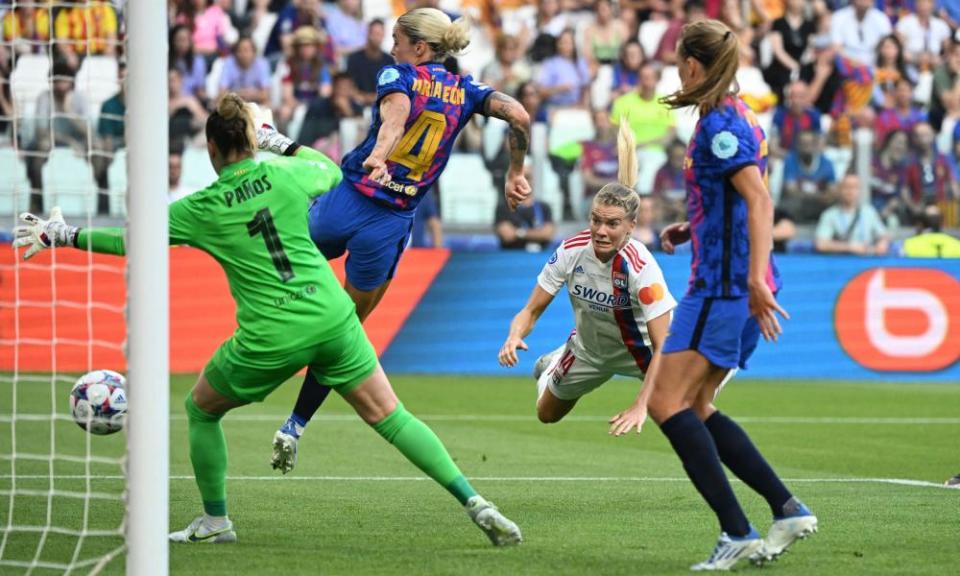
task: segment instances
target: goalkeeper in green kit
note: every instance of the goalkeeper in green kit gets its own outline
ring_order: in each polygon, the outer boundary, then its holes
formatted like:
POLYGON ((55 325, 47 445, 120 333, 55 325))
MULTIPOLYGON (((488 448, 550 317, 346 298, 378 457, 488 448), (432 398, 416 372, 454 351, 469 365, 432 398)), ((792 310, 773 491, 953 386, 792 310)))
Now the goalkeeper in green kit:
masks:
MULTIPOLYGON (((191 245, 211 254, 224 268, 237 309, 237 331, 214 353, 185 402, 189 426, 190 456, 205 512, 183 530, 170 534, 171 541, 216 543, 237 541, 236 531, 228 517, 226 497, 227 448, 220 420, 229 409, 260 401, 305 366, 322 382, 339 392, 359 416, 419 468, 457 498, 472 519, 497 546, 520 543, 520 529, 474 490, 431 429, 407 411, 397 398, 354 311, 354 305, 311 240, 308 230, 307 209, 311 199, 334 188, 342 178, 339 168, 323 154, 296 144, 266 125, 256 128, 252 109, 235 94, 224 95, 206 123, 207 148, 218 179, 208 187, 169 205, 169 243, 191 245), (258 148, 283 156, 260 163, 253 158, 258 148)), ((25 259, 46 248, 68 246, 104 253, 124 255, 124 230, 120 228, 80 229, 66 224, 56 207, 47 221, 28 213, 20 216, 26 225, 16 229, 15 247, 28 246, 25 259)))

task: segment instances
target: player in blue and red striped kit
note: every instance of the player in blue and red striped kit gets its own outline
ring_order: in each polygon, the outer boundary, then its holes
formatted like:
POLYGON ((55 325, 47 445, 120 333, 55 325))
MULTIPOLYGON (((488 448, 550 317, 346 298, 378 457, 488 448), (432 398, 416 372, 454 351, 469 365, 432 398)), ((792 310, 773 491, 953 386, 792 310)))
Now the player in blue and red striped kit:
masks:
MULTIPOLYGON (((408 240, 419 201, 434 184, 446 165, 458 134, 476 113, 509 122, 510 165, 505 186, 506 202, 512 209, 529 195, 531 189, 522 172, 529 141, 530 119, 518 101, 470 78, 448 72, 441 63, 448 55, 460 53, 470 43, 468 23, 461 19, 453 23, 447 15, 433 7, 410 10, 399 18, 393 32, 395 65, 382 67, 377 78, 377 95, 370 132, 361 145, 346 155, 342 162, 343 182, 332 191, 318 198, 309 209, 310 236, 327 259, 335 259, 347 252, 345 289, 355 303, 362 322, 378 304, 389 285, 408 240)), ((286 473, 295 466, 297 442, 300 434, 330 390, 308 374, 293 412, 275 436, 272 465, 286 473)))
MULTIPOLYGON (((766 184, 767 141, 754 115, 730 87, 735 85, 740 51, 737 37, 720 21, 707 20, 685 25, 677 49, 681 89, 663 102, 673 108, 698 106, 701 118, 690 142, 685 163, 689 222, 669 226, 662 234, 663 248, 671 253, 675 244, 691 239, 693 255, 689 289, 675 310, 647 407, 676 452, 693 484, 717 515, 722 532, 710 558, 691 567, 695 570, 727 570, 743 558, 762 563, 776 558, 795 541, 817 530, 817 518, 787 489, 745 433, 734 421, 716 409, 713 403, 725 377, 735 368, 744 368, 761 335, 772 341, 782 332, 776 314, 787 315, 774 298, 781 284, 771 255, 773 206, 766 184), (750 524, 726 478, 723 465, 767 500, 775 520, 764 540, 750 524)), ((618 415, 620 431, 639 425, 644 417, 642 407, 634 406, 618 415)))

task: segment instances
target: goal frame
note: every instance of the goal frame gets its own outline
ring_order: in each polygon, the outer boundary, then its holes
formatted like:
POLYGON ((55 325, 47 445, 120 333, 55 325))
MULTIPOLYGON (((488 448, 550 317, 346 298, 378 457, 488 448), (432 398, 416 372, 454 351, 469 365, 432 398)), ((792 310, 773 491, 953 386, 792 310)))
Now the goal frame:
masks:
POLYGON ((168 543, 169 468, 169 311, 168 184, 167 47, 167 2, 137 0, 128 3, 126 51, 128 67, 126 134, 128 154, 128 226, 127 230, 128 316, 127 529, 126 574, 140 576, 167 575, 169 570, 168 543))

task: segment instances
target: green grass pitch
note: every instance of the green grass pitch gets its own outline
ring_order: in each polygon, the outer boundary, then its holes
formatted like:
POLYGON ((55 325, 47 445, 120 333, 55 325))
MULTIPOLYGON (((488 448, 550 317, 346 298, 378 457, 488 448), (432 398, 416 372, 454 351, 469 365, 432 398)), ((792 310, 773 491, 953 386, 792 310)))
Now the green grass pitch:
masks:
MULTIPOLYGON (((392 383, 407 407, 433 427, 476 488, 522 526, 525 542, 516 549, 493 549, 449 495, 431 482, 356 418, 341 399, 331 399, 303 436, 298 469, 284 478, 267 465, 272 434, 291 408, 299 386, 291 381, 262 404, 235 411, 223 420, 230 449, 229 507, 241 542, 232 546, 170 546, 172 574, 586 574, 681 574, 709 553, 719 532, 714 517, 687 481, 679 462, 652 421, 639 436, 609 438, 605 419, 632 401, 637 383, 617 379, 583 400, 566 422, 548 426, 538 423, 533 411, 534 383, 524 378, 431 377, 396 376, 392 383)), ((960 386, 734 381, 720 397, 719 407, 738 418, 794 492, 819 514, 820 532, 762 571, 768 574, 945 574, 960 571, 960 491, 932 486, 960 471, 960 386), (918 484, 890 483, 886 479, 919 480, 918 484)), ((52 440, 50 421, 17 420, 15 439, 11 434, 12 393, 0 394, 0 454, 10 455, 14 438, 17 453, 50 454, 51 442, 59 454, 82 454, 88 437, 96 456, 121 455, 124 436, 89 437, 69 421, 57 421, 52 440)), ((56 495, 48 507, 51 463, 17 459, 16 489, 38 491, 38 496, 0 496, 0 526, 5 530, 12 510, 14 525, 45 525, 48 512, 53 525, 78 529, 84 514, 83 500, 56 495)), ((194 379, 176 376, 172 385, 170 528, 181 529, 200 512, 199 496, 191 476, 182 400, 194 379)), ((74 555, 76 537, 49 533, 37 557, 40 533, 10 532, 2 559, 64 563, 74 555)), ((18 383, 17 414, 50 414, 54 392, 59 412, 66 413, 69 382, 18 383)), ((52 465, 56 491, 85 491, 83 463, 59 462, 52 465)), ((123 510, 116 500, 95 500, 87 510, 90 528, 117 528, 123 510)), ((117 494, 122 488, 117 465, 92 464, 90 490, 117 494)), ((764 502, 739 482, 734 487, 754 525, 764 532, 770 520, 764 502)), ((88 539, 78 555, 80 560, 123 543, 118 537, 88 539)), ((13 485, 10 459, 0 460, 0 491, 7 495, 13 485)), ((123 574, 123 556, 109 563, 103 573, 123 574)), ((0 566, 1 574, 22 574, 18 568, 0 566)), ((63 573, 38 569, 32 575, 63 573)), ((761 570, 744 565, 742 572, 761 570)))

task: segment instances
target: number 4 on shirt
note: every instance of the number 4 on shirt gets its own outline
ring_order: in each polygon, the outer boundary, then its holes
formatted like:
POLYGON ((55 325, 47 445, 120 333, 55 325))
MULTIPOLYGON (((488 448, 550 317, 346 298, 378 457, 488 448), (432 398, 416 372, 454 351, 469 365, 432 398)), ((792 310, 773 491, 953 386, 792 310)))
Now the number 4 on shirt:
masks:
POLYGON ((446 117, 441 113, 433 111, 424 110, 406 132, 388 159, 409 169, 408 179, 414 181, 421 181, 425 171, 429 169, 442 139, 446 126, 446 117), (417 153, 411 152, 422 139, 422 143, 417 153))

